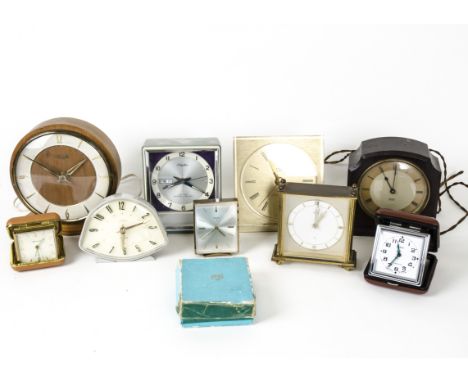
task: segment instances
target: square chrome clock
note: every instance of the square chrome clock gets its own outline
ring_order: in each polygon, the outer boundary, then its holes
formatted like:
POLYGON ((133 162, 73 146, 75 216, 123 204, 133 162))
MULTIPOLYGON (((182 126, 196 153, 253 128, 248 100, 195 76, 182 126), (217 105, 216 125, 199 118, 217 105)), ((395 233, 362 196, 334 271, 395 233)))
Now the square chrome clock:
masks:
POLYGON ((142 148, 143 162, 144 195, 146 200, 156 208, 163 224, 168 232, 193 232, 193 204, 194 200, 216 199, 221 197, 221 147, 218 138, 188 138, 186 139, 159 139, 147 140, 142 148))
POLYGON ((239 201, 239 224, 241 232, 277 231, 279 209, 277 187, 278 180, 282 178, 289 182, 316 183, 323 183, 323 142, 321 136, 278 136, 276 137, 235 137, 234 142, 235 185, 236 195, 239 201))
POLYGON ((286 183, 279 188, 280 208, 280 217, 278 233, 278 243, 275 247, 272 259, 279 264, 290 261, 319 263, 323 264, 338 265, 348 270, 356 267, 356 253, 352 249, 352 234, 356 201, 356 191, 350 187, 341 186, 295 183, 286 183))
POLYGON ((238 211, 238 204, 237 199, 225 199, 223 200, 202 200, 194 202, 194 231, 195 253, 206 256, 211 255, 220 255, 233 254, 239 251, 238 211))

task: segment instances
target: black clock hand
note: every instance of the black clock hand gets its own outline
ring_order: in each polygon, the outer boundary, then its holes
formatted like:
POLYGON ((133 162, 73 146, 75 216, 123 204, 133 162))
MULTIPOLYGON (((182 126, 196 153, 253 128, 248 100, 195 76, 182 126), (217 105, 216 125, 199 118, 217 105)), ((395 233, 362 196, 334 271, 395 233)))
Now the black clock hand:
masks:
POLYGON ((397 172, 398 167, 396 163, 394 165, 394 176, 392 186, 393 189, 396 193, 395 184, 397 172))
POLYGON ((388 178, 385 174, 385 172, 382 167, 379 166, 379 168, 381 171, 387 184, 388 184, 390 191, 390 193, 394 194, 396 192, 395 190, 390 183, 389 179, 388 178))
POLYGON ((400 257, 401 257, 401 253, 399 244, 397 244, 397 254, 393 260, 388 264, 387 268, 390 268, 396 260, 400 257))

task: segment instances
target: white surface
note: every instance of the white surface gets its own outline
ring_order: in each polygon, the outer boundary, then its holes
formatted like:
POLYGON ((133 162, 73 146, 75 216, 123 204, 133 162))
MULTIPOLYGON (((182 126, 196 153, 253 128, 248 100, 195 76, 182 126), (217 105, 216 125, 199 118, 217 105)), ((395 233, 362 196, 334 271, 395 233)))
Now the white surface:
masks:
MULTIPOLYGON (((73 116, 93 122, 110 136, 120 151, 125 173, 141 171, 140 148, 145 138, 219 136, 223 149, 223 196, 233 196, 232 139, 233 135, 324 134, 327 154, 335 149, 354 148, 364 139, 388 134, 416 138, 445 153, 451 170, 467 169, 468 28, 460 26, 336 26, 279 25, 281 10, 276 8, 275 25, 255 19, 273 12, 268 5, 232 9, 214 2, 212 8, 156 6, 132 1, 132 7, 117 2, 112 7, 82 2, 67 6, 62 2, 18 2, 0 12, 0 100, 1 152, 0 163, 1 221, 18 214, 11 206, 14 196, 8 177, 9 156, 18 140, 40 121, 57 116, 73 116)), ((136 380, 171 380, 168 370, 178 376, 227 380, 220 366, 244 365, 249 374, 296 380, 301 370, 315 370, 313 358, 320 356, 466 356, 468 352, 468 262, 467 223, 442 239, 438 266, 431 290, 426 296, 415 296, 368 285, 361 274, 371 252, 372 239, 355 239, 359 269, 351 272, 332 267, 297 264, 279 266, 269 261, 275 240, 275 234, 244 234, 241 238, 241 255, 249 257, 258 303, 258 316, 254 326, 182 330, 175 312, 175 270, 178 259, 194 256, 191 235, 170 235, 170 244, 156 260, 125 264, 100 263, 77 250, 77 239, 66 239, 67 265, 53 269, 17 273, 9 268, 7 235, 1 233, 0 286, 0 377, 1 381, 28 380, 136 380), (194 372, 191 368, 197 361, 201 366, 194 372)), ((326 181, 344 185, 346 165, 326 167, 326 181)), ((444 198, 444 211, 439 219, 445 228, 462 215, 444 198)), ((285 11, 286 22, 308 22, 307 14, 295 5, 285 11)), ((364 374, 366 364, 359 368, 344 362, 342 369, 364 374)), ((406 362, 386 364, 392 372, 406 362)), ((468 197, 462 191, 454 191, 467 205, 468 197)), ((337 8, 340 19, 348 8, 337 8)))

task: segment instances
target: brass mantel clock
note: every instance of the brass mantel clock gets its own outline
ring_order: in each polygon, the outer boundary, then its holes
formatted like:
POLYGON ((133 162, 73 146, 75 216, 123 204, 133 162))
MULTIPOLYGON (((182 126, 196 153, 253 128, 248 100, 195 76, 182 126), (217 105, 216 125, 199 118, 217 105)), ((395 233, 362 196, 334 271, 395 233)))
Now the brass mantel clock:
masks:
POLYGON ((241 232, 277 231, 279 203, 276 184, 279 178, 283 178, 290 182, 319 183, 323 182, 323 144, 321 136, 283 136, 281 137, 235 137, 234 144, 235 181, 236 196, 239 201, 239 227, 241 232))

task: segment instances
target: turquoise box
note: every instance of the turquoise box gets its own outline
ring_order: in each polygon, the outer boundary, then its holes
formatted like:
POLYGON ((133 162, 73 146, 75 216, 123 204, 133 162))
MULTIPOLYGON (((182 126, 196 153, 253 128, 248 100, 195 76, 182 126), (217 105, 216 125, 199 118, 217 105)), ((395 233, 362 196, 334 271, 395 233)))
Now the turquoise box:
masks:
POLYGON ((252 323, 255 315, 255 298, 247 259, 243 257, 233 258, 191 259, 182 259, 177 270, 177 310, 183 327, 243 325, 252 323))

